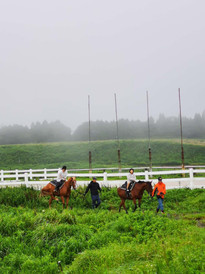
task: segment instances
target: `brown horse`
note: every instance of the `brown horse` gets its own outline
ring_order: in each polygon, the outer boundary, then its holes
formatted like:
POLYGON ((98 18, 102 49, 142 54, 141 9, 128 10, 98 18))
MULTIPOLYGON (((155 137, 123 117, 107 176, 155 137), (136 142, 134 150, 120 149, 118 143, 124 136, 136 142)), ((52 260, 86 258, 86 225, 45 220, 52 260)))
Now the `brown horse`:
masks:
POLYGON ((130 199, 128 200, 133 200, 133 202, 135 206, 133 212, 137 209, 136 200, 137 198, 138 200, 138 204, 139 208, 141 205, 141 201, 144 191, 146 190, 151 197, 152 193, 152 182, 148 182, 141 181, 137 182, 136 182, 130 194, 131 194, 130 197, 127 197, 126 191, 122 189, 119 187, 117 190, 118 194, 121 199, 120 207, 119 208, 119 212, 121 211, 121 207, 123 206, 126 212, 127 213, 128 213, 126 208, 125 205, 125 200, 130 199))
POLYGON ((63 204, 63 208, 65 208, 65 202, 64 198, 66 198, 66 208, 68 208, 69 196, 70 198, 71 190, 71 186, 72 186, 74 190, 76 187, 76 178, 74 177, 70 177, 64 184, 63 186, 58 193, 54 192, 55 188, 55 186, 50 183, 49 183, 44 187, 41 190, 41 196, 48 196, 52 197, 49 200, 49 206, 51 209, 51 204, 53 200, 57 200, 58 202, 58 198, 55 198, 55 196, 60 196, 63 204))

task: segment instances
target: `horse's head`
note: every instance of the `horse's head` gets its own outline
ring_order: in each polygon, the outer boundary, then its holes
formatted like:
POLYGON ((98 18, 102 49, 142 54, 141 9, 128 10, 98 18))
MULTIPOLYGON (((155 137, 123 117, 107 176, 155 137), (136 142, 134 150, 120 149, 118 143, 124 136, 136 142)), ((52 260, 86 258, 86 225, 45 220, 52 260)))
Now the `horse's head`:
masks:
POLYGON ((152 193, 153 189, 152 186, 152 182, 148 181, 147 180, 145 188, 148 193, 150 196, 151 197, 152 197, 152 193))
POLYGON ((71 177, 71 186, 74 188, 72 189, 76 189, 76 177, 71 177))
POLYGON ((74 190, 75 188, 76 190, 76 178, 75 177, 71 177, 66 181, 67 187, 71 188, 72 186, 74 190))

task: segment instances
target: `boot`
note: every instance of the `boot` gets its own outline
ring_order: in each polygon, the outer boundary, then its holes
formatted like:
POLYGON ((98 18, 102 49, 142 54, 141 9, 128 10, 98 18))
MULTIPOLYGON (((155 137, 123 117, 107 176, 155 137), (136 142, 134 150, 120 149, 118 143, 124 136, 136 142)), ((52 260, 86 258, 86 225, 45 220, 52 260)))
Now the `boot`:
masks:
POLYGON ((160 211, 164 214, 164 210, 160 211))
POLYGON ((159 209, 157 209, 156 212, 157 214, 159 211, 159 209))
POLYGON ((128 199, 129 197, 129 190, 127 188, 126 193, 128 199))

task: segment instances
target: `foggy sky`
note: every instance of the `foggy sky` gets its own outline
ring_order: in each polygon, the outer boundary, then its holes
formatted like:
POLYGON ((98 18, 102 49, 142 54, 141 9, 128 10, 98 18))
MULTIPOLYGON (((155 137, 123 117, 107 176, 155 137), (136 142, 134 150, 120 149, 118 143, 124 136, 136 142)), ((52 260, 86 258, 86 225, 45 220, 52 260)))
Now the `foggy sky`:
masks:
POLYGON ((82 122, 87 121, 87 96, 91 95, 91 119, 115 120, 114 105, 114 92, 117 96, 119 118, 137 119, 146 120, 146 89, 150 93, 150 115, 156 118, 162 112, 167 116, 178 116, 178 88, 181 87, 182 105, 182 114, 191 117, 197 112, 202 113, 205 108, 205 40, 204 36, 205 30, 205 0, 176 0, 168 1, 160 0, 130 1, 120 0, 77 0, 73 1, 65 0, 37 0, 33 1, 23 0, 0 0, 0 125, 16 124, 29 125, 33 122, 46 120, 51 121, 59 120, 73 129, 82 122))

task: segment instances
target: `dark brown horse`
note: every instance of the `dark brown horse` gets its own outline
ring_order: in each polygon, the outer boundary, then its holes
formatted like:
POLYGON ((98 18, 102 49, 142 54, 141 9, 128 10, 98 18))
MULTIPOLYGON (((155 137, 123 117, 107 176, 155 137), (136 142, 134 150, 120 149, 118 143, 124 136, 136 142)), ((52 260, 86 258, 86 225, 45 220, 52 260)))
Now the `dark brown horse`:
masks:
POLYGON ((51 204, 53 200, 57 200, 58 202, 58 198, 54 197, 56 196, 60 196, 61 199, 63 204, 63 208, 65 208, 65 202, 64 198, 66 198, 66 208, 68 208, 69 196, 70 198, 71 190, 71 186, 72 186, 74 190, 76 187, 76 178, 74 177, 70 177, 64 184, 62 188, 57 192, 59 193, 54 192, 55 188, 55 186, 50 183, 49 183, 44 187, 41 190, 41 196, 48 196, 52 197, 49 200, 49 206, 51 209, 51 204))
POLYGON ((128 200, 133 200, 133 202, 135 206, 133 212, 137 209, 136 201, 138 198, 138 204, 139 208, 141 205, 141 201, 144 191, 146 190, 151 197, 152 193, 152 182, 148 182, 141 181, 137 182, 136 182, 131 192, 129 197, 127 197, 126 190, 124 190, 119 187, 117 190, 118 194, 121 199, 120 207, 119 208, 119 212, 121 211, 121 207, 123 206, 126 212, 127 213, 128 213, 126 208, 125 205, 125 200, 130 199, 128 200))

